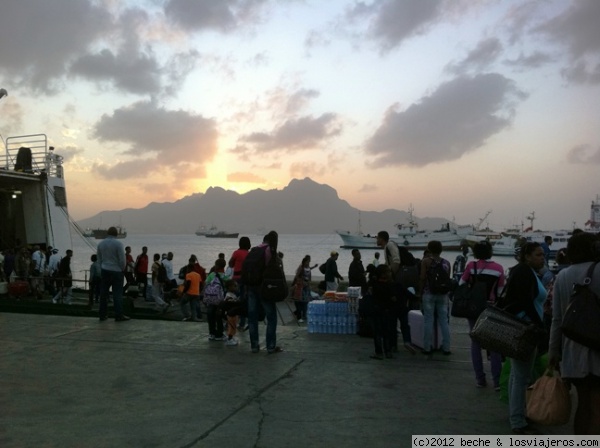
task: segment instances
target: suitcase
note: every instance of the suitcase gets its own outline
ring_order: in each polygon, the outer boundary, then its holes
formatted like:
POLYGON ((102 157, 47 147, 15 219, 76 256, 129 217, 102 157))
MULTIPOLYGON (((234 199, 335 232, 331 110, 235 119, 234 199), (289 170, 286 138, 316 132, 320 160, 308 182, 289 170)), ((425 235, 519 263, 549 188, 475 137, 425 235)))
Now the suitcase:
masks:
POLYGON ((16 280, 9 283, 8 288, 8 292, 9 296, 19 298, 27 295, 29 291, 29 283, 26 281, 20 280, 16 280))
MULTIPOLYGON (((408 320, 410 328, 411 338, 412 344, 422 349, 424 345, 423 338, 424 340, 424 316, 420 310, 410 310, 408 314, 408 320)), ((434 326, 433 339, 433 345, 434 349, 441 349, 442 345, 441 329, 440 328, 439 323, 434 326)))

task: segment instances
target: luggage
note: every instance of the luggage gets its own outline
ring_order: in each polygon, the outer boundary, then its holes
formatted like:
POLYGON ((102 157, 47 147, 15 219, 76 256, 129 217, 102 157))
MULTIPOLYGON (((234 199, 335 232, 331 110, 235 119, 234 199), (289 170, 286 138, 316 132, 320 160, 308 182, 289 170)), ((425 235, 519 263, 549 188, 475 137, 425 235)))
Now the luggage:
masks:
MULTIPOLYGON (((408 314, 408 319, 410 330, 412 344, 420 348, 424 348, 424 316, 420 310, 410 310, 408 314)), ((433 345, 434 349, 441 349, 442 345, 441 329, 440 328, 439 323, 434 326, 433 339, 433 345)))
POLYGON ((8 283, 6 282, 0 282, 0 295, 6 295, 8 292, 8 283))
POLYGON ((28 294, 29 290, 29 283, 26 281, 20 280, 16 280, 8 284, 8 292, 9 296, 19 298, 24 296, 28 294))
POLYGON ((17 154, 14 170, 20 172, 32 173, 32 153, 30 148, 24 147, 20 147, 17 154))

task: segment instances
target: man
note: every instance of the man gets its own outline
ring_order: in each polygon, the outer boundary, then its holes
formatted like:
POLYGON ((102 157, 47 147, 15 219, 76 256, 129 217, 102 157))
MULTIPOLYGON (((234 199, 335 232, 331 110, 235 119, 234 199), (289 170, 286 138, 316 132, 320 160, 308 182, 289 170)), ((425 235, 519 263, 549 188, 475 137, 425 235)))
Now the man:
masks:
MULTIPOLYGON (((167 257, 162 259, 162 263, 166 270, 168 281, 164 284, 163 288, 164 292, 170 292, 173 288, 177 289, 177 282, 176 278, 174 274, 174 270, 172 261, 175 255, 171 252, 168 252, 167 257)), ((171 302, 168 299, 167 302, 171 302)))
POLYGON ((147 279, 149 260, 147 253, 148 249, 145 245, 142 249, 142 254, 138 255, 135 264, 135 280, 138 285, 142 285, 141 293, 143 298, 146 299, 147 279))
POLYGON ((70 305, 72 300, 72 275, 70 262, 73 255, 73 250, 66 250, 66 256, 61 259, 59 263, 57 274, 58 293, 54 297, 52 301, 55 304, 62 300, 64 304, 70 305))
POLYGON ((376 268, 380 263, 380 254, 379 252, 375 252, 374 254, 374 258, 372 262, 372 263, 376 268))
POLYGON ((390 240, 388 231, 380 231, 377 235, 377 246, 384 249, 384 257, 385 263, 391 268, 392 276, 394 281, 399 281, 400 263, 400 256, 397 244, 390 240))
POLYGON ((49 258, 48 263, 49 289, 50 294, 54 297, 56 293, 56 282, 55 278, 58 274, 58 269, 61 258, 59 254, 59 249, 55 248, 52 250, 52 254, 49 258))
POLYGON ((107 238, 101 241, 97 248, 98 262, 100 263, 102 278, 102 286, 99 311, 99 321, 105 321, 108 317, 108 303, 109 291, 112 287, 115 318, 117 322, 130 320, 129 317, 123 314, 123 289, 124 273, 126 265, 125 252, 122 244, 117 238, 118 232, 117 228, 113 226, 108 229, 107 234, 107 238))
POLYGON ((552 245, 553 241, 553 237, 548 235, 544 237, 544 242, 540 244, 542 248, 544 253, 545 262, 545 266, 548 267, 549 266, 550 252, 550 246, 552 245))
POLYGON ((130 285, 135 283, 134 272, 134 262, 133 257, 131 254, 131 246, 127 246, 125 249, 125 257, 126 261, 125 274, 124 272, 126 282, 124 287, 124 291, 126 291, 130 285))
POLYGON ((186 269, 185 281, 180 304, 183 317, 183 321, 198 321, 196 314, 196 304, 198 303, 200 296, 201 275, 195 271, 195 265, 197 261, 195 257, 191 257, 188 262, 186 269))
MULTIPOLYGON (((268 301, 262 300, 260 292, 260 285, 254 285, 246 284, 246 291, 248 302, 248 320, 251 349, 252 353, 258 353, 260 349, 259 343, 258 324, 260 308, 263 308, 267 319, 266 340, 267 351, 270 355, 284 351, 276 345, 277 313, 276 303, 268 301)), ((258 246, 262 251, 262 255, 264 258, 264 266, 267 266, 272 257, 277 257, 278 234, 274 231, 270 231, 264 238, 262 243, 258 246)), ((245 262, 243 270, 248 266, 245 262)), ((253 259, 247 257, 247 261, 253 259)))
POLYGON ((361 252, 357 249, 353 249, 352 252, 353 260, 349 266, 348 279, 350 287, 361 287, 364 292, 366 289, 366 283, 365 270, 361 258, 361 252))
POLYGON ((337 291, 338 287, 338 280, 343 282, 343 277, 339 274, 337 266, 337 260, 339 256, 338 252, 332 251, 330 254, 330 258, 326 261, 325 272, 325 279, 327 291, 337 291))
POLYGON ((46 265, 46 260, 45 255, 41 250, 39 245, 35 245, 33 249, 32 260, 32 271, 31 286, 33 291, 38 299, 41 299, 44 289, 43 277, 46 265))

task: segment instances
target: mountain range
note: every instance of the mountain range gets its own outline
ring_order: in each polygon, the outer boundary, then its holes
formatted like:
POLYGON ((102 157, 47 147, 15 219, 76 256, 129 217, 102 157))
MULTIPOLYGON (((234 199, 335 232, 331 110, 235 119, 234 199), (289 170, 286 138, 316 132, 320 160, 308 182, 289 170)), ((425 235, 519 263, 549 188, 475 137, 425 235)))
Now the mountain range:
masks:
MULTIPOLYGON (((208 228, 214 225, 221 230, 246 234, 265 233, 272 229, 284 234, 328 234, 338 230, 357 231, 360 220, 362 230, 366 233, 375 233, 380 230, 391 230, 395 223, 406 223, 409 215, 406 211, 388 209, 380 212, 359 210, 340 198, 336 190, 325 184, 320 184, 307 177, 303 179, 292 179, 287 186, 280 190, 270 190, 256 189, 243 194, 217 187, 211 187, 204 193, 195 193, 174 202, 157 203, 153 202, 142 208, 136 209, 131 208, 115 211, 103 211, 78 223, 81 228, 106 228, 112 225, 122 225, 131 234, 192 234, 201 226, 208 228)), ((422 229, 438 229, 449 221, 442 218, 414 218, 422 229)))

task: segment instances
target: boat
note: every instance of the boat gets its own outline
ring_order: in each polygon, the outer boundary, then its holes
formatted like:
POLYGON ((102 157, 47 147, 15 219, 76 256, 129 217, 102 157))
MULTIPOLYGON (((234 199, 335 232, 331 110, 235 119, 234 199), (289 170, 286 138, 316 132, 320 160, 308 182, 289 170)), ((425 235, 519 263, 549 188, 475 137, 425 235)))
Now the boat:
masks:
MULTIPOLYGON (((396 242, 399 246, 403 246, 410 250, 425 250, 429 241, 436 240, 441 242, 444 250, 459 250, 464 243, 464 238, 473 231, 473 226, 469 225, 461 226, 452 225, 448 223, 444 225, 438 230, 419 230, 418 225, 413 215, 414 209, 411 204, 408 211, 407 223, 403 224, 399 223, 395 225, 396 231, 390 232, 390 240, 396 242)), ((356 248, 361 249, 378 249, 376 238, 376 234, 364 234, 361 229, 359 215, 359 229, 355 232, 337 230, 336 232, 344 242, 341 248, 350 249, 356 248)))
MULTIPOLYGON (((107 238, 108 234, 108 229, 102 229, 98 228, 92 230, 93 237, 96 239, 103 239, 107 238)), ((117 237, 119 239, 123 239, 127 237, 127 232, 123 227, 119 226, 115 226, 118 232, 117 237)))
POLYGON ((600 232, 600 195, 596 195, 595 200, 592 200, 590 211, 590 216, 589 220, 585 224, 585 231, 596 233, 600 232))
POLYGON ((240 233, 231 233, 220 230, 215 226, 211 226, 211 227, 208 232, 206 232, 204 236, 208 238, 237 238, 239 234, 240 233))
POLYGON ((94 237, 94 234, 92 229, 88 227, 86 229, 82 231, 82 235, 85 237, 89 238, 94 237))
POLYGON ((205 236, 207 232, 207 230, 205 226, 204 225, 200 225, 196 231, 195 234, 197 236, 205 236))
POLYGON ((519 239, 517 237, 509 235, 502 235, 499 239, 495 239, 492 243, 493 249, 493 255, 498 256, 514 256, 518 243, 519 239))
MULTIPOLYGON (((32 134, 7 137, 4 143, 5 149, 0 158, 0 221, 0 248, 13 248, 38 245, 42 248, 52 247, 59 249, 62 255, 66 249, 72 249, 71 226, 72 220, 68 213, 66 188, 63 165, 63 157, 54 152, 54 146, 49 146, 47 134, 32 134)), ((0 99, 6 93, 0 88, 0 99)))

